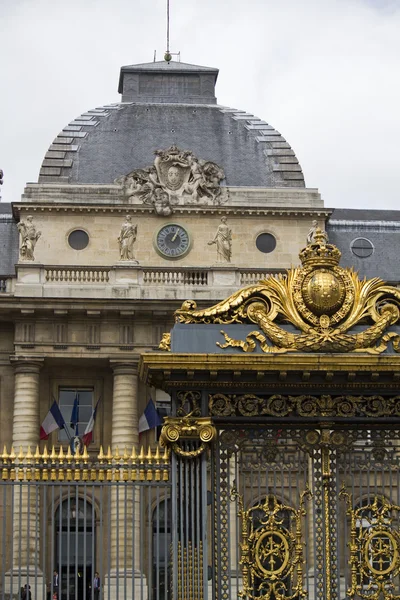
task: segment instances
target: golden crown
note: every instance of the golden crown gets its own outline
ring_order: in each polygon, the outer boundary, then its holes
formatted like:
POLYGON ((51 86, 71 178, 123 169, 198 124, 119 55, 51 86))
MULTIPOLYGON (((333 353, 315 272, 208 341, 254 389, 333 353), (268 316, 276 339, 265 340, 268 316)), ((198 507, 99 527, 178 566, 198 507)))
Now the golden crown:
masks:
POLYGON ((313 240, 306 247, 300 251, 299 256, 301 262, 303 266, 338 266, 341 256, 341 252, 335 245, 328 242, 328 237, 325 231, 323 231, 319 228, 317 228, 313 236, 313 240))

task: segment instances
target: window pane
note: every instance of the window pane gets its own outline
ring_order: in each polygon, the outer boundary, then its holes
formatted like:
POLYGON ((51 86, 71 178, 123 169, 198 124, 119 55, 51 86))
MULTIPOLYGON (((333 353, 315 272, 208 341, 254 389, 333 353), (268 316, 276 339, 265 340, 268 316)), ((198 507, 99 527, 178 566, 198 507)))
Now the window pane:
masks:
MULTIPOLYGON (((59 407, 66 423, 66 427, 71 438, 77 434, 82 436, 91 417, 93 404, 93 388, 63 388, 59 387, 59 407), (78 417, 78 423, 77 430, 75 427, 71 428, 70 425, 74 402, 76 397, 78 397, 79 406, 78 417)), ((68 442, 69 440, 68 433, 64 430, 59 430, 58 439, 61 442, 68 442)))

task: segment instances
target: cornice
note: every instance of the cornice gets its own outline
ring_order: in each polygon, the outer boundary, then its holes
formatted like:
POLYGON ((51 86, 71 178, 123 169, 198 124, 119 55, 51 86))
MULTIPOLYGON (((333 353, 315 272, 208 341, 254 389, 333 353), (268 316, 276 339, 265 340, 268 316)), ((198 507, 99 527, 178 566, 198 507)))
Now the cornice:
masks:
MULTIPOLYGON (((269 206, 264 208, 260 206, 177 206, 174 210, 174 217, 181 215, 210 216, 228 216, 233 217, 237 216, 270 217, 290 217, 311 219, 309 217, 327 218, 332 214, 332 210, 315 207, 295 207, 269 206)), ((122 204, 105 205, 92 203, 84 205, 65 203, 28 203, 21 202, 12 204, 14 217, 18 219, 21 215, 31 213, 36 214, 40 213, 89 214, 143 215, 148 216, 153 216, 161 221, 153 208, 142 205, 122 204)))

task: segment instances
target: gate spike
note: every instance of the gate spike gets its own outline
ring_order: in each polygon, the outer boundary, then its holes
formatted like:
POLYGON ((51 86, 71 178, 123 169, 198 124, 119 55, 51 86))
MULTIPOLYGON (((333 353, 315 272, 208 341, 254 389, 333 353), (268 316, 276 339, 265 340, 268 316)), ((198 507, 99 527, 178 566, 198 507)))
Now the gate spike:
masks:
POLYGON ((32 456, 31 447, 29 444, 27 451, 26 457, 25 457, 28 462, 32 462, 33 454, 32 456))
POLYGON ((7 449, 6 445, 4 445, 2 457, 3 460, 7 460, 9 457, 8 452, 7 454, 7 449))
POLYGON ((36 462, 39 462, 41 457, 39 447, 39 445, 36 446, 36 451, 34 457, 36 462))
POLYGON ((114 457, 115 461, 119 462, 121 461, 121 457, 119 453, 119 448, 117 445, 115 448, 115 452, 114 457))
POLYGON ((63 448, 64 447, 60 446, 59 454, 58 459, 59 457, 60 462, 63 462, 64 457, 64 453, 63 448))
POLYGON ((132 452, 130 457, 132 461, 136 461, 137 457, 136 449, 134 445, 132 448, 132 452))
POLYGON ((44 447, 42 458, 47 461, 48 457, 48 453, 47 446, 46 444, 44 447))
POLYGON ((88 450, 86 445, 84 445, 84 447, 82 455, 84 462, 87 463, 89 458, 88 450))
POLYGON ((18 455, 18 459, 19 461, 23 461, 24 457, 23 448, 21 444, 20 446, 20 450, 18 455))
POLYGON ((101 444, 99 451, 98 458, 100 462, 102 462, 104 458, 103 446, 101 444))
POLYGON ((16 457, 15 451, 13 446, 11 446, 10 456, 9 454, 9 456, 10 460, 14 461, 16 457))
POLYGON ((56 460, 57 456, 55 449, 55 448, 54 444, 52 447, 52 451, 50 457, 53 462, 56 460))

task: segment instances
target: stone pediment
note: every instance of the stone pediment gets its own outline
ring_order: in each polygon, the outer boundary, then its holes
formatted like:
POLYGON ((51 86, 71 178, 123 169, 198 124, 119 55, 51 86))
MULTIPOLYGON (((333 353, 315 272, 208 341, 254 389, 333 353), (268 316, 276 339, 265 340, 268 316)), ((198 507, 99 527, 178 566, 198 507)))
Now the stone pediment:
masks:
MULTIPOLYGON (((261 352, 273 354, 292 352, 348 353, 355 352, 379 354, 385 351, 400 352, 400 328, 399 324, 400 290, 386 284, 378 278, 360 280, 357 273, 351 269, 339 267, 339 262, 341 254, 337 247, 329 243, 325 232, 315 227, 310 233, 308 245, 300 252, 301 267, 291 269, 284 275, 271 276, 255 285, 243 288, 225 300, 207 309, 198 310, 195 301, 186 301, 175 314, 177 324, 197 324, 197 332, 193 338, 196 342, 193 352, 222 352, 261 352), (198 328, 200 324, 213 326, 209 328, 198 328)), ((176 352, 190 352, 190 347, 183 348, 179 340, 183 340, 179 325, 176 330, 176 340, 172 331, 172 350, 176 352)), ((186 339, 189 334, 188 328, 185 333, 186 339)), ((164 337, 164 347, 168 346, 164 337)))
POLYGON ((220 182, 225 178, 223 169, 216 163, 197 158, 192 151, 182 150, 175 146, 171 146, 168 150, 156 150, 154 164, 148 168, 137 169, 126 175, 116 179, 115 183, 121 185, 125 194, 131 202, 153 206, 157 214, 164 216, 172 215, 175 206, 188 204, 211 205, 219 205, 227 200, 227 188, 221 188, 220 182))

